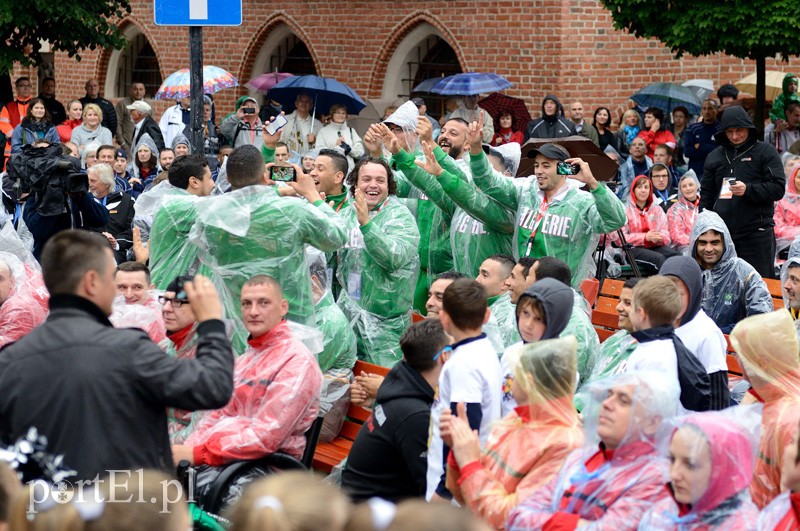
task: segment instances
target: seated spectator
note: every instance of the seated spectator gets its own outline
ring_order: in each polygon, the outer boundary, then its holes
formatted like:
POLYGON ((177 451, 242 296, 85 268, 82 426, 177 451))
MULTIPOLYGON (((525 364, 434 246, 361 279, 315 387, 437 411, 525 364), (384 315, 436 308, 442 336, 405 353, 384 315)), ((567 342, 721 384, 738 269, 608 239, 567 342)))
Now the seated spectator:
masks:
POLYGON ((685 410, 694 411, 705 411, 711 408, 712 402, 710 380, 705 369, 694 354, 688 350, 679 337, 675 334, 673 325, 680 313, 682 301, 678 290, 674 283, 664 277, 656 276, 640 281, 633 291, 633 312, 630 318, 634 331, 631 335, 638 341, 638 345, 628 360, 627 372, 644 371, 658 373, 666 380, 671 381, 680 388, 680 403, 685 410))
POLYGON ((494 125, 495 133, 490 145, 495 146, 500 146, 509 143, 514 142, 520 145, 524 143, 524 133, 517 128, 515 122, 515 118, 513 114, 509 112, 502 112, 498 117, 497 121, 494 125))
POLYGON ((759 517, 757 527, 758 531, 793 530, 800 528, 800 443, 798 442, 800 431, 797 428, 790 444, 785 448, 781 465, 782 487, 786 487, 781 494, 775 498, 764 508, 759 517))
POLYGON ((530 495, 544 486, 554 477, 569 454, 583 445, 583 436, 572 400, 576 371, 576 342, 574 338, 548 339, 524 347, 511 363, 515 376, 511 391, 518 406, 493 427, 486 447, 481 451, 477 435, 470 430, 463 404, 458 404, 458 417, 444 409, 441 421, 442 437, 452 449, 448 462, 447 483, 449 489, 460 504, 465 505, 497 529, 503 529, 509 513, 530 495))
POLYGON ((680 179, 678 188, 677 201, 670 206, 667 212, 667 221, 672 247, 680 253, 686 253, 689 248, 691 231, 698 213, 700 184, 693 170, 688 170, 680 179))
POLYGON ((653 159, 655 148, 661 144, 665 144, 674 149, 676 145, 675 139, 672 133, 666 129, 666 124, 664 120, 664 112, 660 109, 651 107, 645 112, 644 121, 645 125, 644 129, 639 132, 638 137, 644 138, 647 148, 647 156, 653 159))
POLYGON ((773 122, 778 122, 784 119, 784 113, 790 102, 800 102, 800 97, 798 97, 798 76, 792 73, 787 73, 782 80, 782 92, 775 97, 770 112, 770 117, 773 122))
MULTIPOLYGON (((81 168, 85 170, 98 163, 97 156, 97 151, 101 146, 100 142, 92 141, 85 146, 83 151, 80 155, 81 168)), ((75 146, 76 144, 69 142, 70 145, 75 146)))
POLYGON ((248 340, 249 348, 234 361, 234 393, 226 407, 202 414, 184 445, 173 445, 173 455, 175 463, 185 459, 196 465, 209 465, 198 472, 198 490, 201 497, 209 484, 222 471, 218 467, 236 460, 254 460, 279 451, 300 459, 306 444, 304 434, 317 416, 322 374, 314 357, 302 343, 292 335, 285 318, 288 311, 288 304, 276 280, 264 275, 258 275, 248 280, 242 288, 241 301, 243 319, 250 336, 248 340))
POLYGON ((674 282, 680 294, 681 300, 681 310, 675 322, 675 333, 691 353, 700 361, 709 376, 711 387, 711 410, 720 410, 730 406, 730 394, 728 386, 727 365, 726 355, 727 351, 727 343, 722 332, 702 308, 703 295, 702 282, 702 272, 695 260, 687 256, 676 256, 666 260, 659 274, 674 282))
POLYGON ((427 480, 426 499, 431 500, 451 499, 453 495, 446 489, 445 474, 449 448, 442 440, 440 430, 441 413, 446 407, 455 412, 458 402, 464 403, 471 430, 477 430, 482 446, 487 441, 491 424, 501 417, 501 367, 492 345, 483 332, 483 327, 489 319, 486 290, 472 279, 457 279, 445 290, 440 318, 444 329, 453 339, 448 359, 439 377, 438 394, 431 411, 431 432, 427 455, 427 480))
POLYGON ((669 432, 667 457, 670 461, 670 482, 667 486, 670 495, 654 505, 645 515, 639 525, 640 529, 663 531, 691 529, 754 529, 759 512, 751 499, 749 488, 754 466, 755 448, 758 443, 760 413, 752 408, 739 407, 723 413, 712 412, 692 415, 673 421, 674 428, 669 432))
POLYGON ((795 322, 798 332, 798 338, 800 338, 800 257, 796 256, 792 256, 782 265, 781 278, 784 302, 786 308, 790 313, 795 322))
POLYGON ((532 494, 510 513, 505 527, 510 530, 543 529, 574 529, 580 525, 623 531, 636 529, 641 516, 654 504, 669 495, 663 485, 666 466, 658 457, 655 448, 655 436, 662 422, 676 413, 678 389, 657 375, 643 373, 621 375, 598 382, 592 386, 593 403, 584 411, 584 422, 587 445, 569 455, 557 475, 542 488, 532 494), (599 448, 596 442, 599 435, 599 448))
MULTIPOLYGON (((191 146, 189 140, 185 135, 181 134, 176 134, 172 142, 171 148, 173 153, 173 160, 179 156, 186 155, 191 153, 191 146)), ((168 171, 169 165, 167 166, 161 168, 168 171)), ((170 163, 171 166, 171 160, 170 163)))
POLYGON ((660 144, 654 149, 653 162, 655 164, 660 163, 666 166, 669 171, 670 178, 668 182, 668 187, 673 190, 677 188, 679 177, 681 175, 675 167, 674 156, 675 150, 666 144, 660 144))
MULTIPOLYGON (((666 216, 663 210, 654 204, 654 198, 650 179, 643 174, 634 179, 626 206, 627 224, 621 229, 628 243, 633 246, 632 253, 639 266, 645 268, 645 274, 656 274, 663 264, 665 259, 680 254, 669 247, 670 239, 666 216)), ((611 240, 617 244, 621 244, 616 233, 612 233, 611 240)))
POLYGON ((116 169, 117 164, 116 160, 119 150, 113 146, 109 145, 103 145, 96 149, 97 163, 107 164, 108 166, 112 168, 115 181, 114 191, 119 192, 126 192, 130 191, 131 187, 126 176, 127 160, 127 155, 124 156, 125 163, 122 167, 123 174, 121 176, 117 174, 116 169))
POLYGON ((82 124, 83 104, 78 100, 73 100, 68 103, 67 110, 67 119, 56 127, 60 139, 62 143, 71 140, 71 136, 74 129, 82 124))
MULTIPOLYGON (((542 114, 540 118, 532 120, 529 124, 525 136, 525 142, 532 138, 536 138, 551 139, 572 136, 577 134, 575 127, 571 120, 565 118, 563 107, 559 100, 555 95, 547 94, 544 99, 541 106, 542 114)), ((491 124, 490 120, 485 122, 491 124)))
POLYGON ((662 209, 666 215, 668 210, 677 200, 674 187, 670 184, 671 178, 669 168, 664 164, 659 162, 655 162, 649 171, 648 175, 651 180, 653 186, 654 204, 662 209))
POLYGON ((724 333, 729 333, 735 324, 746 316, 770 312, 773 308, 772 300, 768 289, 761 276, 751 265, 737 256, 729 231, 723 220, 714 211, 703 211, 697 217, 690 236, 691 256, 696 259, 703 270, 703 309, 724 333))
POLYGON ((404 358, 392 368, 379 388, 372 416, 364 423, 355 439, 342 475, 342 486, 355 501, 377 497, 394 502, 407 498, 424 496, 426 487, 427 451, 431 415, 430 411, 440 374, 447 357, 444 352, 449 340, 438 320, 430 319, 411 325, 399 340, 404 358))
POLYGON ((495 346, 496 352, 501 353, 507 348, 519 340, 514 314, 514 305, 511 301, 509 290, 508 280, 515 265, 513 258, 507 255, 498 254, 489 257, 481 264, 478 275, 475 280, 484 287, 488 296, 488 303, 491 314, 488 322, 484 328, 489 339, 495 346))
POLYGON ((780 467, 787 449, 796 434, 800 420, 800 353, 794 323, 788 312, 781 310, 746 318, 734 328, 729 337, 746 376, 752 387, 752 393, 763 405, 760 443, 758 449, 758 456, 751 484, 751 493, 756 506, 763 508, 780 494, 782 482, 782 472, 780 467))
POLYGON ((646 155, 646 144, 643 138, 637 137, 631 141, 629 147, 629 156, 619 168, 619 184, 615 193, 621 199, 626 200, 629 196, 632 183, 635 177, 646 174, 653 164, 652 159, 646 155))
POLYGON ((349 168, 352 169, 354 165, 365 153, 364 145, 361 138, 355 130, 347 124, 348 112, 346 106, 340 104, 336 104, 330 107, 331 122, 320 130, 316 138, 315 148, 339 148, 343 150, 348 159, 349 168))
POLYGON ((620 121, 620 126, 616 134, 619 146, 618 150, 623 157, 627 157, 630 152, 630 147, 636 137, 637 139, 642 127, 642 117, 636 109, 629 109, 624 112, 620 121))
POLYGON ((796 166, 786 180, 786 192, 783 198, 775 204, 774 220, 775 224, 776 250, 777 254, 785 253, 792 242, 800 233, 800 185, 800 166, 796 166))
POLYGON ((26 115, 21 121, 13 130, 10 140, 12 155, 20 152, 23 146, 33 144, 38 140, 46 140, 52 143, 59 143, 60 139, 54 125, 52 124, 50 116, 43 101, 38 98, 33 98, 28 106, 26 115))
MULTIPOLYGON (((26 268, 35 266, 33 264, 25 265, 18 257, 8 252, 0 251, 0 348, 20 339, 44 321, 47 316, 47 311, 33 298, 34 283, 27 280, 26 268)), ((37 270, 36 275, 41 279, 41 274, 37 270)))
POLYGON ((132 175, 128 170, 129 160, 127 152, 121 148, 117 148, 114 153, 113 167, 116 183, 123 190, 127 192, 130 188, 129 180, 132 175))
POLYGON ((129 193, 118 190, 112 167, 107 164, 103 163, 94 165, 87 171, 89 190, 97 202, 103 205, 109 211, 109 219, 106 225, 95 230, 101 234, 108 240, 114 255, 115 260, 119 264, 127 261, 127 251, 132 247, 132 226, 134 214, 134 201, 129 193))
POLYGON ((615 151, 619 152, 619 137, 611 131, 611 111, 606 107, 598 107, 594 112, 592 125, 594 126, 598 134, 599 146, 601 150, 605 150, 610 145, 615 151))
POLYGON ((156 146, 149 134, 145 133, 141 137, 135 148, 131 170, 132 177, 128 180, 132 188, 131 195, 135 200, 139 196, 152 181, 158 172, 158 151, 156 146))
POLYGON ((92 142, 97 142, 102 145, 113 145, 113 136, 111 131, 102 125, 103 116, 103 112, 97 104, 89 103, 83 107, 82 124, 73 129, 70 140, 78 146, 80 152, 82 153, 86 145, 92 142))

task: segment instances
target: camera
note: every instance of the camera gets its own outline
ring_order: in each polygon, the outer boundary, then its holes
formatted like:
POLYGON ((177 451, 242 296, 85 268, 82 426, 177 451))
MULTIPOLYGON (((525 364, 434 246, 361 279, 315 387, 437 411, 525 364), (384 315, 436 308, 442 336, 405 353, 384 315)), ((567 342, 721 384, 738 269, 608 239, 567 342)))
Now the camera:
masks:
POLYGON ((270 179, 277 182, 292 182, 296 180, 296 173, 294 167, 276 166, 272 166, 270 169, 270 179))
POLYGON ((14 188, 19 202, 23 197, 34 198, 36 211, 42 216, 51 216, 60 215, 66 211, 68 194, 88 193, 88 177, 80 171, 80 166, 78 160, 63 156, 61 145, 54 144, 35 148, 32 144, 23 146, 22 151, 12 156, 7 163, 8 177, 16 182, 14 188))
POLYGON ((72 172, 68 174, 66 182, 66 192, 72 194, 87 193, 89 192, 88 181, 88 176, 86 173, 78 172, 72 172))
POLYGON ((580 165, 576 164, 571 164, 564 162, 557 162, 557 175, 577 175, 580 171, 580 165))
POLYGON ((243 114, 255 114, 256 112, 257 111, 253 108, 248 107, 244 107, 242 108, 243 114))

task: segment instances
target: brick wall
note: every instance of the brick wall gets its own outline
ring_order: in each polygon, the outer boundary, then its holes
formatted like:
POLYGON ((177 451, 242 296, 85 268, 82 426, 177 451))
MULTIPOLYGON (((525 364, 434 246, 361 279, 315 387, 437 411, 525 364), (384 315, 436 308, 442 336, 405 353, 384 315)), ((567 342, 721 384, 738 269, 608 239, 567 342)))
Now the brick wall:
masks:
MULTIPOLYGON (((580 98, 588 112, 601 105, 610 107, 615 117, 623 110, 626 98, 643 86, 656 81, 682 82, 694 78, 710 78, 717 85, 734 81, 755 71, 754 63, 722 55, 676 60, 659 41, 644 41, 614 30, 610 18, 596 0, 502 0, 491 2, 449 0, 435 4, 414 0, 398 3, 380 2, 303 0, 263 2, 245 1, 243 26, 235 28, 204 28, 204 61, 229 70, 244 84, 251 76, 255 57, 272 29, 286 23, 307 45, 320 75, 339 78, 366 98, 379 98, 389 59, 404 36, 422 21, 437 28, 454 49, 464 71, 495 71, 516 84, 505 93, 525 99, 536 115, 544 94, 554 92, 566 103, 580 98)), ((132 0, 132 13, 122 24, 136 24, 149 39, 158 56, 163 77, 188 64, 188 29, 154 26, 151 0, 132 0)), ((90 77, 97 77, 103 86, 111 50, 86 51, 81 62, 57 53, 55 64, 59 98, 64 102, 84 94, 83 83, 90 77)), ((242 88, 223 91, 216 100, 223 114, 232 108, 235 99, 246 91, 242 88)), ((768 59, 766 69, 799 70, 800 60, 794 57, 788 65, 768 59)), ((14 75, 29 74, 36 83, 35 69, 19 69, 14 75)), ((156 110, 159 114, 169 102, 157 102, 156 110)))

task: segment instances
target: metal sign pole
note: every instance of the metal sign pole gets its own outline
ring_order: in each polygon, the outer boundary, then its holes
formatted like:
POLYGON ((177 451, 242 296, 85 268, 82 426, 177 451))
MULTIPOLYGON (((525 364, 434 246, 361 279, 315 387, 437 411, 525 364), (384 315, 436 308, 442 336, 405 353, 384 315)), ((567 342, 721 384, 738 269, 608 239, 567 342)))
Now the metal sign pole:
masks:
POLYGON ((204 123, 203 60, 202 26, 192 26, 189 28, 190 46, 190 128, 191 134, 190 141, 193 153, 204 154, 204 148, 203 121, 204 123))

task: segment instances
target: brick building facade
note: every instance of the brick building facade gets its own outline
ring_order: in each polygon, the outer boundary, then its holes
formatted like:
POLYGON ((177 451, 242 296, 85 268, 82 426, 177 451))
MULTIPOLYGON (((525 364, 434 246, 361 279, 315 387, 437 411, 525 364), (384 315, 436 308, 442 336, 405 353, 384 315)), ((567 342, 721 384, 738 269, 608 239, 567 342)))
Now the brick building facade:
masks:
MULTIPOLYGON (((494 2, 451 0, 434 4, 412 0, 403 3, 305 0, 264 2, 245 0, 242 27, 204 28, 204 63, 217 65, 232 72, 242 83, 261 73, 276 70, 336 77, 367 98, 388 102, 409 93, 412 85, 426 77, 463 71, 495 71, 516 85, 505 93, 525 99, 536 114, 543 96, 551 91, 567 102, 580 98, 589 112, 599 105, 609 106, 617 120, 629 95, 649 83, 659 81, 681 82, 695 78, 712 79, 716 85, 735 81, 755 71, 755 63, 721 55, 676 60, 660 42, 640 40, 613 29, 610 17, 597 0, 501 0, 494 2)), ((119 23, 130 41, 125 50, 86 50, 80 63, 60 53, 53 54, 52 68, 58 84, 57 95, 64 102, 83 95, 83 83, 92 76, 100 80, 101 94, 112 100, 125 96, 131 78, 147 79, 150 96, 164 77, 188 64, 188 29, 154 26, 152 1, 132 0, 132 14, 119 23)), ((244 86, 217 94, 218 108, 224 113, 231 109, 236 97, 247 92, 244 86)), ((768 58, 767 69, 796 70, 800 62, 795 57, 788 65, 768 58)), ((28 74, 37 82, 37 69, 18 69, 14 76, 28 74)), ((157 102, 157 113, 169 104, 157 102)))

